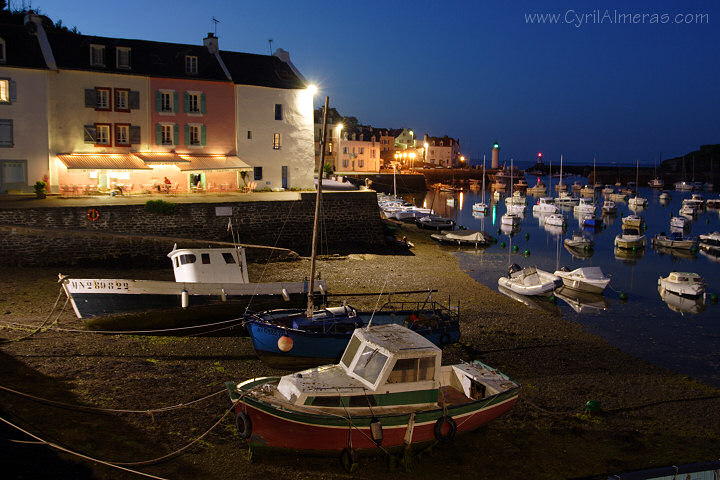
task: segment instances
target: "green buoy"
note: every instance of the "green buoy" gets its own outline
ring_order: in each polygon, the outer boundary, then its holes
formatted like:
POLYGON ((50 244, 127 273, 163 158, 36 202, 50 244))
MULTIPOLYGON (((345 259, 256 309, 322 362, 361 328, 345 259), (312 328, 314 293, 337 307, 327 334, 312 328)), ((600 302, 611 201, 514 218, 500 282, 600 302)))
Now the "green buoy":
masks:
POLYGON ((620 300, 625 301, 629 300, 628 299, 628 297, 626 293, 621 291, 620 293, 619 291, 619 296, 620 300))
POLYGON ((525 257, 526 257, 530 256, 530 252, 527 248, 523 253, 525 257))
POLYGON ((502 242, 501 241, 499 245, 500 247, 501 248, 505 248, 505 242, 503 241, 502 242))
POLYGON ((517 247, 519 246, 515 245, 512 247, 513 251, 513 252, 517 252, 519 248, 517 247))
POLYGON ((590 414, 595 414, 600 412, 601 408, 598 402, 594 400, 589 400, 585 405, 584 412, 590 414))
POLYGON ((710 299, 711 303, 717 303, 718 301, 718 295, 715 293, 711 293, 710 295, 710 299))
POLYGON ((528 233, 525 234, 525 239, 528 240, 529 240, 530 236, 530 234, 528 233))

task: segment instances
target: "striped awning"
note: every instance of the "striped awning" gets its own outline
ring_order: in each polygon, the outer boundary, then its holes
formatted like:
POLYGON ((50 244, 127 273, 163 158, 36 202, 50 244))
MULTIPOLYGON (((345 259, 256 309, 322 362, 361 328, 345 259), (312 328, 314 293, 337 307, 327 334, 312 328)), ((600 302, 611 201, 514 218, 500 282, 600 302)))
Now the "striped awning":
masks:
POLYGON ((219 171, 224 170, 228 171, 247 170, 251 170, 253 168, 236 156, 214 155, 187 155, 179 154, 181 158, 189 161, 189 164, 184 164, 178 165, 181 171, 219 171))
POLYGON ((132 154, 142 160, 146 165, 172 165, 189 163, 189 161, 182 158, 173 152, 133 152, 132 154))
POLYGON ((132 154, 127 153, 121 154, 61 154, 57 156, 63 164, 69 169, 96 170, 152 170, 149 166, 139 158, 132 154))

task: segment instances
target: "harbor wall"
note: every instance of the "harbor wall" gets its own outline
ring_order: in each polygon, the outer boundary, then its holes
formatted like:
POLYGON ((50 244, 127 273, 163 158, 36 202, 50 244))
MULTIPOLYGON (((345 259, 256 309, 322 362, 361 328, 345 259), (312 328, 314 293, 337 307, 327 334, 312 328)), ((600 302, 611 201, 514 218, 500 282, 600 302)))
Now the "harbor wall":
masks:
MULTIPOLYGON (((144 204, 131 205, 63 206, 20 208, 0 208, 0 248, 12 254, 0 255, 0 264, 25 265, 52 265, 82 263, 99 259, 167 262, 166 257, 176 238, 197 240, 204 245, 215 242, 232 242, 232 234, 227 230, 230 222, 240 243, 287 248, 305 256, 310 253, 315 205, 315 193, 300 193, 298 200, 253 201, 206 203, 175 203, 174 212, 167 214, 149 212, 144 204), (93 221, 88 214, 92 208, 100 215, 93 221)), ((320 223, 320 253, 335 253, 347 251, 372 251, 384 245, 383 229, 374 192, 331 192, 323 195, 320 223)))

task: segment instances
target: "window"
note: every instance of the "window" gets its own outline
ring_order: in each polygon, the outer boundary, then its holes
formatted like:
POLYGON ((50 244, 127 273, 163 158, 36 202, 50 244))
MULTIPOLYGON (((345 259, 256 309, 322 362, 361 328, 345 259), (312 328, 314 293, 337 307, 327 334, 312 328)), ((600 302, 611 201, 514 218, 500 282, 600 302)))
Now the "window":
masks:
POLYGON ((130 69, 130 53, 131 49, 128 47, 116 47, 116 67, 119 69, 130 69))
POLYGON ((359 160, 358 158, 358 166, 359 168, 363 168, 364 166, 364 159, 360 158, 359 160))
POLYGON ((211 263, 210 259, 210 255, 207 253, 202 253, 201 256, 202 264, 209 264, 211 263))
POLYGON ((96 131, 95 146, 107 146, 111 145, 110 136, 110 124, 99 124, 95 124, 96 131))
POLYGON ((116 146, 130 146, 130 124, 115 124, 115 142, 116 146))
POLYGON ((273 136, 273 149, 275 150, 279 150, 281 147, 281 137, 280 133, 275 133, 273 136))
POLYGON ((198 74, 198 57, 194 56, 186 55, 185 58, 185 73, 194 75, 198 74))
POLYGON ((346 154, 348 153, 348 147, 343 147, 343 152, 341 153, 346 154))
POLYGON ((160 111, 163 112, 169 112, 169 113, 173 112, 173 97, 172 92, 161 92, 161 107, 160 111))
POLYGON ((347 367, 349 367, 360 345, 360 340, 355 336, 353 336, 350 341, 342 357, 341 362, 347 367))
POLYGON ((174 138, 173 125, 161 125, 161 145, 174 145, 174 138))
POLYGON ((333 153, 333 144, 332 142, 328 142, 328 153, 333 153))
POLYGON ((10 103, 10 81, 7 79, 0 79, 0 103, 10 103))
POLYGON ((6 64, 6 52, 5 43, 4 39, 0 38, 0 63, 4 64, 5 62, 6 64))
POLYGON ((348 159, 343 159, 342 164, 343 167, 347 168, 349 164, 349 163, 348 159))
POLYGON ((252 138, 252 131, 248 130, 247 133, 247 139, 251 140, 252 138))
POLYGON ((387 360, 387 356, 379 352, 379 350, 366 345, 359 357, 353 372, 373 385, 376 382, 379 375, 387 360))
POLYGON ((188 145, 201 145, 201 138, 202 126, 198 125, 189 125, 189 134, 188 145))
POLYGON ((14 147, 13 134, 13 119, 0 119, 0 147, 14 147))
POLYGON ((226 264, 236 264, 235 259, 232 253, 227 252, 223 252, 222 255, 224 259, 226 264))
POLYGON ((262 180, 263 173, 262 171, 262 167, 254 167, 253 170, 254 175, 254 179, 255 181, 262 180))
POLYGON ((193 254, 182 254, 184 255, 180 255, 180 261, 181 265, 196 263, 196 256, 193 254))
POLYGON ((282 104, 275 104, 274 113, 275 111, 275 120, 281 120, 283 119, 282 104))
POLYGON ((101 45, 90 45, 90 66, 98 66, 105 67, 105 46, 101 45))
POLYGON ((95 88, 96 96, 96 105, 95 110, 110 110, 110 88, 95 88))
POLYGON ((130 91, 127 89, 116 89, 114 90, 115 94, 115 103, 114 107, 115 111, 119 111, 128 112, 130 111, 129 104, 129 97, 130 91))
POLYGON ((7 185, 12 184, 27 185, 27 177, 26 173, 27 169, 27 161, 0 161, 0 184, 7 185))
POLYGON ((205 95, 199 92, 186 92, 184 95, 184 112, 194 114, 205 114, 205 95))
POLYGON ((364 147, 359 147, 359 154, 363 155, 364 153, 364 147))
POLYGON ((432 380, 434 377, 435 361, 434 357, 425 357, 421 358, 398 359, 392 371, 388 377, 388 383, 400 383, 432 380))

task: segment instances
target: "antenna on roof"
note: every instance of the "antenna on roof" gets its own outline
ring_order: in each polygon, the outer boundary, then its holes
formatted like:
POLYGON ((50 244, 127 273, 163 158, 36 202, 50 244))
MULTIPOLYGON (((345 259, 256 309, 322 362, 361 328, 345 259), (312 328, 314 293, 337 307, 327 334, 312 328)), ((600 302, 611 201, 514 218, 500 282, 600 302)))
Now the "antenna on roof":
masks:
POLYGON ((214 35, 217 36, 217 24, 221 22, 218 20, 213 16, 211 19, 211 20, 214 24, 214 35))
POLYGON ((273 39, 271 38, 268 39, 270 51, 270 55, 272 55, 273 51, 272 53, 272 45, 273 39))

